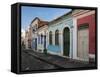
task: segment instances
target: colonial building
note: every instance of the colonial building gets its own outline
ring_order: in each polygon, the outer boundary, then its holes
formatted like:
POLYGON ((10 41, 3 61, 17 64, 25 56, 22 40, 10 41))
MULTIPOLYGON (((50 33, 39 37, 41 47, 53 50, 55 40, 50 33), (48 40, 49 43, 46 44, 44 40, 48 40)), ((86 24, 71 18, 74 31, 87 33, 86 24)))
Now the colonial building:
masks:
POLYGON ((46 49, 47 45, 46 47, 47 43, 46 45, 47 41, 46 42, 47 35, 46 37, 48 29, 48 25, 43 25, 43 26, 38 28, 37 33, 38 33, 38 37, 37 50, 41 52, 45 51, 43 50, 46 49))
POLYGON ((26 48, 31 48, 36 51, 41 52, 43 52, 45 48, 47 50, 47 54, 48 53, 61 56, 64 57, 80 60, 84 61, 88 61, 95 60, 95 50, 96 52, 95 43, 95 11, 93 10, 83 10, 79 9, 77 10, 72 10, 69 12, 49 22, 45 21, 42 20, 37 17, 32 21, 27 31, 26 32, 26 37, 25 35, 26 43, 26 48))
POLYGON ((72 11, 70 11, 70 12, 54 20, 49 23, 48 28, 48 33, 47 40, 48 44, 47 48, 48 52, 47 50, 48 53, 57 55, 65 57, 72 58, 74 57, 73 54, 74 56, 73 51, 74 53, 73 46, 73 38, 74 40, 73 33, 73 28, 74 28, 72 16, 72 11))
POLYGON ((92 59, 93 60, 95 60, 95 50, 96 52, 95 43, 95 39, 96 41, 95 36, 95 11, 93 10, 83 10, 79 9, 81 10, 74 10, 72 14, 73 15, 73 19, 75 28, 75 34, 76 32, 75 37, 76 42, 75 49, 75 57, 80 60, 88 61, 92 59))
POLYGON ((39 51, 42 51, 42 53, 45 47, 46 49, 46 36, 47 26, 48 22, 46 21, 41 20, 37 17, 31 22, 31 26, 32 38, 32 49, 39 51))

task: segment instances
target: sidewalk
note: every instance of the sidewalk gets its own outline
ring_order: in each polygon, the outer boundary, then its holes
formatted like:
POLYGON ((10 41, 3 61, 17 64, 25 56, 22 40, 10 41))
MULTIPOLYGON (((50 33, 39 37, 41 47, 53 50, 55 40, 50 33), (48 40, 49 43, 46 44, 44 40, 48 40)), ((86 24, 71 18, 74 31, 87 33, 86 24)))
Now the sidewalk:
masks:
POLYGON ((90 63, 77 60, 70 59, 62 57, 55 55, 48 54, 46 55, 43 53, 36 52, 32 50, 27 50, 29 51, 24 51, 27 53, 39 59, 54 65, 62 68, 73 68, 86 67, 93 67, 96 65, 92 63, 90 65, 90 63))

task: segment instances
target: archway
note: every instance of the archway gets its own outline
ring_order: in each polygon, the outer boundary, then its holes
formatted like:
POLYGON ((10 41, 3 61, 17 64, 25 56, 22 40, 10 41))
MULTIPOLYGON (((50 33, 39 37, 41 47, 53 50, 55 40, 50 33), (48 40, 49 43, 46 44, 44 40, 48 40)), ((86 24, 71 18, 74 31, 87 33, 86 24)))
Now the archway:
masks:
POLYGON ((70 31, 68 27, 66 27, 65 29, 64 27, 63 34, 63 55, 65 56, 69 56, 70 50, 70 31))

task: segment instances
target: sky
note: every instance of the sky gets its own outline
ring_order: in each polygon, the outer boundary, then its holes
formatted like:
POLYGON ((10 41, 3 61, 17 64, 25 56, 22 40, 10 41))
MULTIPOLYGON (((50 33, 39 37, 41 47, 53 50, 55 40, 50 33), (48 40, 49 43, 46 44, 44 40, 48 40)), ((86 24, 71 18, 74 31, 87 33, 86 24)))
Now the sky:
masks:
POLYGON ((22 6, 21 9, 21 23, 22 31, 26 30, 26 29, 30 24, 32 20, 36 17, 38 17, 42 20, 46 21, 50 21, 58 17, 63 15, 68 12, 72 10, 71 9, 67 9, 57 8, 52 8, 38 7, 33 7, 29 6, 31 7, 27 6, 22 6))

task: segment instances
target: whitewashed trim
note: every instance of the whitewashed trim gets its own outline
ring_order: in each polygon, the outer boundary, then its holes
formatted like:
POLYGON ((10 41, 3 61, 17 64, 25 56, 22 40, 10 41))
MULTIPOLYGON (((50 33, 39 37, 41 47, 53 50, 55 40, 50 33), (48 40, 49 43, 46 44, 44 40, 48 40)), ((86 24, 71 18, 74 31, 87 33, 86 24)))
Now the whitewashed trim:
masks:
POLYGON ((73 27, 74 25, 73 32, 73 59, 77 59, 77 22, 76 18, 73 18, 73 27))
POLYGON ((72 41, 71 41, 73 37, 72 38, 71 29, 69 25, 65 25, 62 30, 62 41, 61 39, 62 43, 62 45, 61 49, 62 47, 61 52, 62 57, 64 52, 63 51, 63 46, 64 48, 63 43, 63 32, 66 27, 68 27, 70 31, 70 47, 69 54, 70 52, 69 57, 70 58, 72 58, 71 54, 72 55, 71 47, 72 49, 72 41))

